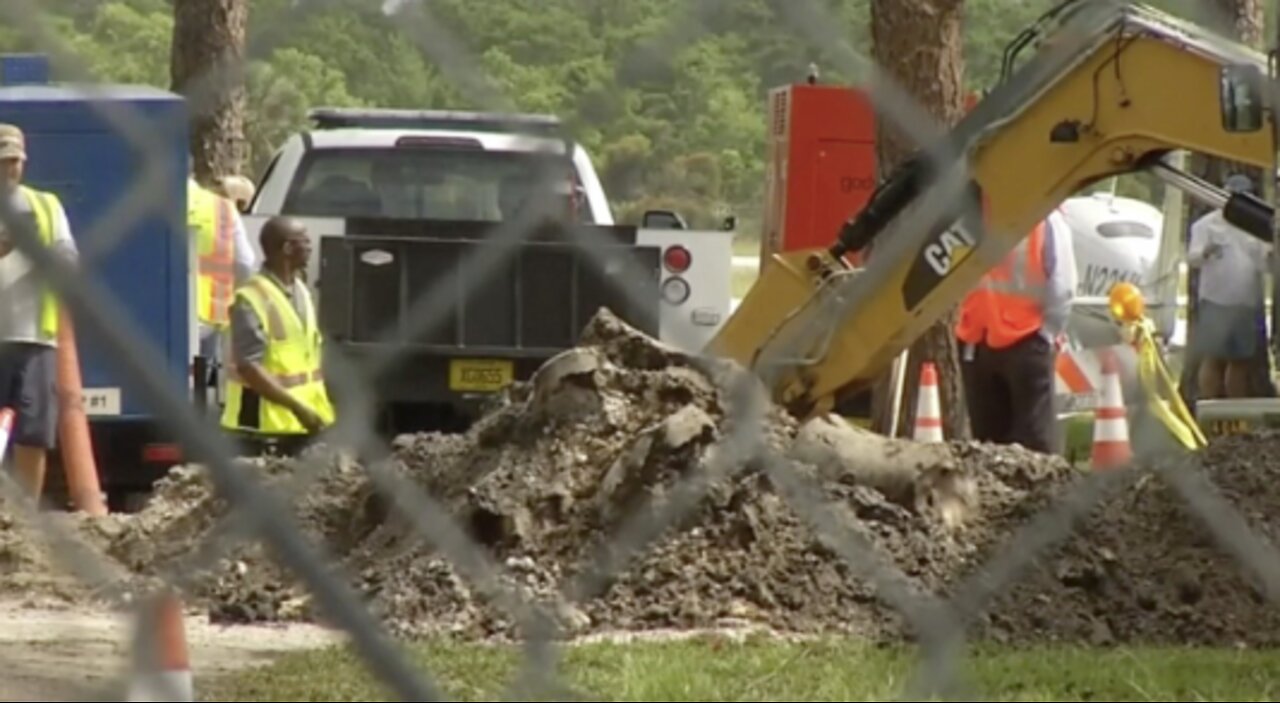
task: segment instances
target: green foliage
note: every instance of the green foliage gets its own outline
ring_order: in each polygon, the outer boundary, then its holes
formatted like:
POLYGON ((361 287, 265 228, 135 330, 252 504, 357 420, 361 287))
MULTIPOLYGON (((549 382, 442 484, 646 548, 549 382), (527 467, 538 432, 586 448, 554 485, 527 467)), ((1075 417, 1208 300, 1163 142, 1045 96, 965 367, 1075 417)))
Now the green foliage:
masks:
POLYGON ((254 107, 247 128, 251 163, 262 166, 291 132, 305 123, 308 109, 318 106, 361 106, 365 103, 349 94, 344 74, 315 55, 293 48, 283 48, 275 50, 268 59, 251 62, 249 77, 249 103, 254 107))
MULTIPOLYGON (((684 641, 571 645, 559 650, 555 678, 566 689, 556 700, 679 701, 891 700, 901 698, 920 671, 921 652, 905 646, 875 646, 853 639, 820 638, 796 643, 755 635, 738 643, 725 636, 707 635, 684 641)), ((1054 646, 1012 647, 978 641, 955 660, 957 683, 973 696, 992 701, 1046 701, 1275 700, 1275 650, 1054 646)), ((197 674, 197 688, 210 700, 265 701, 292 700, 368 701, 396 699, 383 680, 375 677, 353 648, 332 648, 289 654, 266 666, 232 674, 197 674)), ((517 647, 434 641, 406 646, 412 664, 427 673, 451 701, 509 700, 524 672, 527 655, 517 647)))
MULTIPOLYGON (((513 108, 560 115, 591 152, 621 219, 634 221, 646 207, 679 208, 694 225, 715 226, 729 211, 738 215, 746 235, 753 235, 761 214, 766 167, 768 90, 804 79, 812 62, 820 67, 823 82, 862 83, 870 77, 869 0, 732 0, 442 0, 409 4, 389 18, 376 0, 251 0, 248 138, 253 172, 258 174, 286 135, 306 126, 306 109, 320 105, 485 109, 513 108), (806 15, 809 4, 819 9, 818 15, 806 15)), ((49 33, 98 80, 168 85, 172 0, 41 0, 49 33)), ((979 90, 998 80, 1004 46, 1058 0, 966 0, 966 74, 969 88, 979 90)), ((0 25, 0 51, 48 49, 27 32, 0 25)), ((1158 0, 1155 4, 1193 16, 1199 6, 1186 0, 1158 0)), ((1159 194, 1152 184, 1126 180, 1119 189, 1142 196, 1159 194)))

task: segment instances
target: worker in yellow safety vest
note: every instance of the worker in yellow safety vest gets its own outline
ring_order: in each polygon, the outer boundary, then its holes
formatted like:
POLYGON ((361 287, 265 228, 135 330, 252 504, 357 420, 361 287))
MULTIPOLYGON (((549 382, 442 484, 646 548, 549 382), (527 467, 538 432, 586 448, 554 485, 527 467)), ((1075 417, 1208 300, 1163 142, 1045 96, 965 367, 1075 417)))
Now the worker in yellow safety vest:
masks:
MULTIPOLYGON (((60 321, 59 302, 48 280, 24 252, 4 221, 0 221, 0 407, 10 408, 15 414, 9 437, 19 479, 34 498, 43 493, 48 452, 56 446, 59 415, 57 392, 57 350, 60 321)), ((63 205, 56 195, 23 184, 27 157, 25 133, 16 125, 0 124, 0 196, 6 199, 11 222, 19 221, 28 226, 41 243, 65 262, 74 264, 79 255, 63 205)))
POLYGON ((210 376, 203 381, 208 385, 216 385, 218 368, 223 346, 221 336, 229 326, 229 310, 235 286, 252 275, 256 257, 237 208, 231 200, 203 187, 189 174, 187 186, 187 221, 197 246, 196 296, 195 305, 199 329, 200 354, 210 363, 210 376))
POLYGON ((227 395, 221 425, 260 448, 273 445, 290 454, 303 446, 334 421, 335 411, 329 398, 322 371, 322 341, 312 297, 304 275, 312 249, 306 227, 290 217, 274 217, 263 225, 260 242, 265 261, 261 271, 237 288, 230 310, 232 363, 228 364, 227 395))

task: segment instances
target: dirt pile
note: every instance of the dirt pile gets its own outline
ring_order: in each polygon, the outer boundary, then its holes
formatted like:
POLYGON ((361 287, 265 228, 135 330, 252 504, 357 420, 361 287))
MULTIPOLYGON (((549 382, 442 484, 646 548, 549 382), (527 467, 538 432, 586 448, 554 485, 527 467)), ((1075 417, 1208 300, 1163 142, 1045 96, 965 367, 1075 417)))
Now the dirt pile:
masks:
MULTIPOLYGON (((115 516, 94 520, 83 515, 57 512, 33 512, 30 505, 16 499, 12 493, 0 494, 0 598, 37 607, 52 607, 89 601, 117 604, 127 600, 133 575, 120 564, 103 553, 102 549, 126 530, 115 516)), ((16 491, 16 483, 9 485, 16 491)))
MULTIPOLYGON (((873 585, 871 553, 906 575, 891 592, 948 593, 1008 548, 1012 534, 1064 496, 1082 477, 1059 460, 1013 448, 961 443, 930 445, 892 441, 819 419, 801 426, 774 406, 762 403, 764 422, 733 442, 747 401, 762 399, 759 384, 740 386, 741 370, 674 354, 603 313, 588 327, 585 346, 550 361, 530 383, 517 387, 465 436, 423 435, 399 438, 389 460, 361 464, 322 448, 304 461, 263 461, 245 468, 261 473, 284 496, 307 534, 333 554, 334 567, 397 632, 520 636, 523 612, 511 602, 539 601, 565 633, 755 625, 800 632, 842 632, 889 640, 912 636, 911 627, 873 585), (744 461, 736 452, 752 442, 768 450, 769 458, 744 461), (463 545, 448 527, 466 532, 463 545)), ((1153 472, 1099 504, 1066 539, 1038 555, 976 617, 973 632, 1011 641, 1044 640, 1270 643, 1274 615, 1253 586, 1153 472)), ((231 528, 246 522, 214 495, 201 469, 183 469, 166 480, 147 509, 94 538, 127 569, 144 576, 172 570, 188 578, 189 599, 204 602, 219 621, 242 622, 321 618, 304 587, 278 567, 258 543, 231 528)), ((1226 440, 1209 449, 1207 475, 1267 536, 1280 482, 1273 462, 1280 436, 1226 440)))
POLYGON ((1025 641, 1050 640, 1107 644, 1141 642, 1266 646, 1280 645, 1280 613, 1268 599, 1280 596, 1280 582, 1275 581, 1280 562, 1274 547, 1280 540, 1280 432, 1216 439, 1206 451, 1201 465, 1189 466, 1190 495, 1199 501, 1210 495, 1225 502, 1230 513, 1212 507, 1195 512, 1168 472, 1170 464, 1132 475, 1078 525, 1072 538, 1040 559, 1026 576, 992 607, 991 630, 1002 636, 1025 641), (1220 542, 1211 526, 1228 529, 1239 518, 1264 548, 1258 558, 1233 556, 1236 551, 1250 552, 1249 537, 1237 532, 1220 542))
MULTIPOLYGON (((439 514, 434 506, 416 505, 404 514, 388 496, 407 497, 407 491, 377 489, 375 474, 336 455, 316 454, 314 482, 291 476, 298 463, 276 462, 258 468, 274 482, 296 481, 304 488, 293 505, 302 526, 340 558, 341 569, 379 615, 403 632, 450 632, 469 635, 518 634, 520 619, 493 598, 539 599, 566 631, 710 627, 749 624, 799 631, 845 631, 867 636, 898 635, 899 620, 838 554, 867 544, 908 574, 909 588, 934 589, 974 564, 985 547, 1036 508, 1070 472, 1062 462, 1014 449, 887 442, 866 433, 812 423, 804 427, 777 408, 763 402, 764 422, 744 436, 775 452, 777 462, 741 461, 723 441, 736 431, 745 402, 763 399, 763 389, 733 366, 696 360, 663 348, 604 314, 587 329, 585 346, 554 359, 464 436, 423 435, 401 438, 385 470, 431 496, 470 536, 465 557, 482 557, 503 572, 497 580, 478 579, 474 570, 487 564, 472 558, 467 570, 454 567, 447 534, 429 528, 430 544, 410 524, 439 514), (819 538, 811 520, 829 514, 846 533, 836 540, 819 538), (698 487, 695 499, 684 501, 689 485, 698 487)), ((208 491, 202 472, 184 469, 162 484, 153 503, 109 549, 132 569, 146 574, 201 553, 211 536, 228 540, 226 507, 208 491)), ((317 617, 306 594, 256 546, 231 548, 193 586, 219 620, 250 621, 317 617)))
POLYGON ((38 531, 29 520, 30 516, 22 512, 7 496, 0 496, 0 594, 6 597, 21 596, 33 593, 52 598, 67 597, 76 585, 74 579, 65 574, 59 574, 59 565, 54 563, 51 546, 39 538, 38 531))

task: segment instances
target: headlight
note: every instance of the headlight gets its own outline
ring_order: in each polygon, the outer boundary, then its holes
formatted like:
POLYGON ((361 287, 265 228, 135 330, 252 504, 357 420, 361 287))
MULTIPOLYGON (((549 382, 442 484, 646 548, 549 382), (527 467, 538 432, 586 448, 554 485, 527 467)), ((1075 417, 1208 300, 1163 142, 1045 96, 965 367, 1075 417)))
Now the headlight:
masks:
POLYGON ((683 279, 679 277, 670 277, 662 284, 662 295, 664 300, 671 305, 679 305, 687 301, 691 294, 691 290, 689 284, 683 279))

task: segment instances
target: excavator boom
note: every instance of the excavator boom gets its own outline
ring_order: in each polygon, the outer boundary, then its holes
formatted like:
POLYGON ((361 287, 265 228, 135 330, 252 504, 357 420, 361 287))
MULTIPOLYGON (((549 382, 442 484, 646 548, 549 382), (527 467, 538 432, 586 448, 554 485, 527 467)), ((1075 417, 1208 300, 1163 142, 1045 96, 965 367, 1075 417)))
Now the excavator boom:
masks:
POLYGON ((838 393, 866 387, 902 351, 962 300, 981 278, 1062 201, 1098 180, 1154 166, 1169 151, 1188 150, 1273 170, 1276 150, 1269 111, 1262 109, 1267 79, 1266 55, 1148 7, 1103 0, 1085 1, 1064 8, 1036 54, 992 91, 930 153, 922 152, 889 175, 856 218, 846 225, 831 248, 775 254, 762 264, 760 277, 706 351, 751 366, 794 415, 806 417, 829 411, 838 393), (864 267, 852 269, 842 254, 872 245, 864 267))

